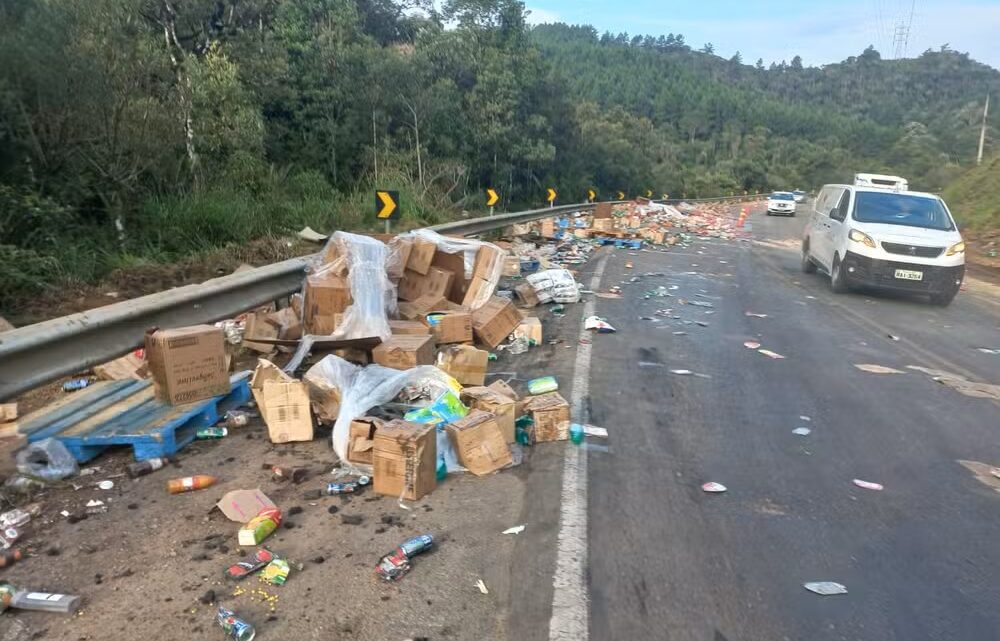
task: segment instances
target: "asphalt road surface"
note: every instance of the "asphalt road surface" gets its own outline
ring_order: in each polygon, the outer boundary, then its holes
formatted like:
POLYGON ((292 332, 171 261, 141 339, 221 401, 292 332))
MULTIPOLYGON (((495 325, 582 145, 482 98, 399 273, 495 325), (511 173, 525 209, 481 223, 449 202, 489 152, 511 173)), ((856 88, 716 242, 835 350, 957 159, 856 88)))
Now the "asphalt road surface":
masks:
MULTIPOLYGON (((751 216, 753 240, 700 242, 666 252, 611 251, 600 289, 621 285, 623 299, 596 299, 596 311, 618 329, 616 334, 594 335, 587 404, 590 422, 610 430, 610 452, 587 451, 589 638, 713 641, 983 639, 1000 637, 1000 544, 1000 494, 957 462, 964 459, 1000 465, 1000 403, 966 396, 906 366, 923 366, 990 383, 1000 383, 1000 355, 981 353, 976 347, 1000 347, 1000 297, 974 284, 946 309, 921 300, 868 294, 833 295, 826 276, 799 272, 800 218, 766 218, 758 211, 751 216), (847 585, 847 595, 819 596, 802 588, 809 581, 834 581, 847 585), (855 364, 878 364, 906 372, 880 375, 856 369, 855 364), (772 359, 744 346, 750 339, 786 358, 772 359), (710 480, 728 486, 725 494, 706 494, 700 486, 710 480), (853 478, 884 484, 883 492, 856 488, 853 478), (674 296, 643 298, 662 284, 674 296), (712 308, 682 304, 682 299, 710 303, 712 308), (806 437, 791 432, 804 425, 813 431, 806 437), (666 308, 680 320, 656 315, 666 308), (672 374, 670 369, 687 369, 695 375, 672 374)), ((545 598, 533 589, 551 578, 552 561, 540 558, 532 576, 515 568, 513 582, 526 588, 512 597, 512 638, 545 638, 545 598)), ((548 545, 558 499, 541 492, 526 510, 529 518, 548 523, 548 545)), ((540 456, 533 462, 548 473, 540 456)))

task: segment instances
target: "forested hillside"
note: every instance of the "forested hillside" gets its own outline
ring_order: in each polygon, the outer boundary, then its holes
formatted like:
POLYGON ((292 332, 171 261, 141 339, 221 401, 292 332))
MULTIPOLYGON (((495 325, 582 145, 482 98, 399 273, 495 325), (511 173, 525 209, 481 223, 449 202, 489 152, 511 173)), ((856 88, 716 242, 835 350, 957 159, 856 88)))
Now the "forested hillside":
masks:
POLYGON ((1000 95, 1000 73, 946 48, 908 60, 886 61, 871 49, 837 65, 804 69, 798 59, 769 66, 716 57, 710 45, 694 52, 682 37, 600 36, 593 27, 526 26, 523 3, 513 0, 446 0, 438 12, 421 0, 5 0, 0 7, 0 299, 6 301, 62 279, 90 279, 139 260, 170 260, 182 254, 309 226, 325 229, 369 224, 373 186, 401 189, 408 224, 422 224, 482 208, 482 189, 497 187, 507 208, 540 204, 546 186, 556 186, 562 202, 582 200, 588 187, 607 197, 620 189, 632 195, 649 189, 694 197, 778 188, 809 188, 863 169, 904 174, 916 188, 939 189, 973 157, 983 97, 989 89, 1000 95))

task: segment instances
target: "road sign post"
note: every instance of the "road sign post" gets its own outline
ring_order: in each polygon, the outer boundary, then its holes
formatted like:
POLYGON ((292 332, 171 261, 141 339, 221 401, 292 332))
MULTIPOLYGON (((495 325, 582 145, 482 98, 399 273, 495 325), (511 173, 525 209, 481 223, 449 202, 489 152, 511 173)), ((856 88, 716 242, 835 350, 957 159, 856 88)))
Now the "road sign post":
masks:
POLYGON ((588 195, 588 202, 589 202, 593 203, 596 199, 597 195, 596 191, 592 189, 591 189, 587 191, 588 195))
POLYGON ((399 217, 400 213, 399 202, 399 191, 375 190, 375 214, 377 219, 385 221, 385 233, 389 235, 391 226, 390 221, 399 217))
POLYGON ((494 208, 495 204, 499 201, 499 196, 497 192, 492 188, 487 188, 486 192, 487 196, 486 204, 489 208, 490 217, 494 215, 494 208))
POLYGON ((557 193, 555 189, 551 188, 547 188, 547 199, 550 208, 554 207, 554 203, 557 197, 557 193))

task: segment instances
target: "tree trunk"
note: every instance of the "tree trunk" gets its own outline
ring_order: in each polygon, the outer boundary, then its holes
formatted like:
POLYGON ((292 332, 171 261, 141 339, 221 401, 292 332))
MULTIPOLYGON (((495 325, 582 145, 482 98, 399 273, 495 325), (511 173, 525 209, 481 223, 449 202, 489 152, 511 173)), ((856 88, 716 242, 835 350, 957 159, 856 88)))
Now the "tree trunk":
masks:
POLYGON ((186 57, 183 49, 179 42, 176 32, 176 22, 177 14, 175 8, 171 5, 170 0, 162 0, 162 22, 166 44, 176 78, 178 87, 188 163, 195 189, 199 188, 199 159, 196 146, 193 119, 193 92, 191 83, 185 67, 186 57))

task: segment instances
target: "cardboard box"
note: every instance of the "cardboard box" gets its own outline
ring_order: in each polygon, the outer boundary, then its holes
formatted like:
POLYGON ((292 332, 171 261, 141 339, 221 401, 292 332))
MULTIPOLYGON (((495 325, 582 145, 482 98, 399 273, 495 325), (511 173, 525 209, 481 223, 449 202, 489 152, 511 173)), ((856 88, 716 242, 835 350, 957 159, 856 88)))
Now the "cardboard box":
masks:
POLYGON ((516 397, 510 397, 490 387, 466 387, 461 392, 461 400, 471 408, 490 413, 494 416, 506 443, 515 442, 516 397))
POLYGON ((413 271, 407 270, 398 287, 398 297, 406 301, 414 301, 424 296, 429 295, 440 297, 446 297, 450 291, 455 278, 455 274, 439 267, 432 266, 428 268, 427 274, 420 274, 413 271))
POLYGON ((540 221, 540 235, 545 238, 550 238, 554 237, 555 231, 555 220, 550 218, 540 221))
POLYGON ((374 362, 383 366, 401 370, 410 369, 419 365, 433 365, 435 358, 435 346, 433 338, 429 335, 392 335, 390 339, 379 344, 373 351, 374 362))
POLYGON ((532 397, 525 399, 524 410, 532 415, 534 426, 536 442, 542 442, 564 440, 568 440, 570 420, 570 406, 557 391, 532 397))
POLYGON ((304 382, 293 379, 271 362, 261 358, 251 380, 250 387, 261 415, 268 427, 269 437, 273 443, 282 443, 296 441, 309 441, 313 439, 313 423, 310 407, 309 393, 304 382))
POLYGON ((434 255, 432 263, 432 269, 436 267, 447 271, 454 275, 449 287, 444 295, 451 301, 457 304, 464 304, 468 284, 466 277, 464 252, 448 253, 437 250, 434 255))
POLYGON ((320 335, 331 335, 336 328, 336 314, 343 314, 352 302, 348 278, 327 273, 317 275, 311 275, 306 278, 303 323, 306 333, 320 335))
POLYGON ((593 212, 593 219, 610 219, 612 216, 612 203, 604 202, 597 203, 593 212))
POLYGON ((432 263, 437 247, 433 242, 416 237, 413 241, 409 256, 405 266, 407 270, 411 270, 420 274, 426 274, 432 263))
POLYGON ((494 415, 478 409, 474 409, 464 417, 447 425, 446 430, 455 450, 460 464, 474 474, 481 476, 492 473, 512 463, 510 450, 494 415))
POLYGON ((241 344, 248 349, 261 353, 266 354, 273 352, 276 348, 274 344, 260 343, 248 339, 277 339, 279 330, 278 326, 270 322, 268 318, 270 314, 265 312, 253 312, 245 315, 244 328, 244 339, 241 344))
POLYGON ((418 500, 435 489, 437 456, 436 441, 436 428, 432 426, 412 424, 402 420, 394 420, 384 424, 376 431, 372 450, 373 466, 373 488, 376 493, 411 501, 418 500))
POLYGON ((431 335, 431 329, 426 325, 417 320, 389 320, 389 326, 393 335, 431 335))
POLYGON ((538 305, 540 301, 536 291, 530 283, 522 283, 514 287, 514 291, 520 304, 526 307, 533 307, 538 305))
POLYGON ((292 307, 286 307, 269 314, 267 318, 268 322, 276 327, 278 331, 277 338, 285 340, 297 340, 302 338, 302 324, 298 312, 292 307))
POLYGON ((350 426, 347 458, 349 462, 358 464, 373 465, 373 458, 374 438, 379 428, 384 425, 384 421, 378 418, 366 416, 353 420, 350 426))
POLYGON ((230 386, 224 342, 224 333, 222 329, 207 325, 197 325, 188 327, 160 330, 146 336, 145 344, 149 370, 153 380, 156 397, 175 405, 193 402, 229 393, 230 386))
POLYGON ((489 385, 487 388, 516 401, 520 398, 511 386, 506 382, 502 380, 497 380, 489 385))
POLYGON ((386 241, 389 249, 389 256, 386 268, 387 274, 391 281, 397 282, 403 277, 413 248, 413 242, 396 236, 386 241))
POLYGON ((543 338, 543 331, 540 319, 533 317, 525 317, 514 331, 515 336, 522 336, 534 341, 536 345, 541 345, 543 338))
POLYGON ((449 345, 441 350, 437 356, 437 366, 464 385, 476 385, 480 386, 484 384, 488 363, 489 352, 480 350, 470 345, 449 345))
POLYGON ((468 312, 450 311, 451 312, 433 313, 429 314, 425 317, 438 345, 443 344, 469 342, 473 340, 472 314, 468 312))
POLYGON ((494 297, 486 304, 473 312, 472 322, 475 335, 480 341, 489 347, 493 348, 505 341, 508 336, 520 323, 522 318, 521 314, 510 300, 498 297, 494 297))
POLYGON ((417 321, 423 324, 422 320, 429 312, 447 309, 452 305, 447 299, 440 295, 428 294, 421 297, 411 302, 407 302, 399 303, 398 307, 399 315, 406 320, 417 321))
POLYGON ((592 222, 592 229, 596 232, 609 232, 613 230, 613 219, 609 218, 595 218, 592 222))
POLYGON ((4 403, 0 404, 0 423, 15 421, 18 417, 18 406, 16 402, 4 403))
POLYGON ((504 258, 503 276, 510 277, 519 276, 521 273, 520 257, 516 256, 508 256, 504 258))
MULTIPOLYGON (((307 388, 311 409, 318 419, 324 423, 333 423, 339 414, 341 399, 340 389, 335 386, 326 378, 309 370, 303 378, 307 388)), ((278 380, 294 380, 286 375, 278 380)))
MULTIPOLYGON (((462 303, 466 308, 475 309, 486 303, 493 295, 499 283, 499 279, 503 272, 506 255, 504 251, 497 247, 489 245, 483 245, 478 249, 471 278, 466 287, 462 303)), ((517 274, 520 274, 520 263, 518 258, 517 274)))
POLYGON ((578 238, 585 239, 590 237, 590 229, 585 229, 579 228, 573 230, 574 236, 578 238))
POLYGON ((102 380, 143 380, 149 377, 148 365, 144 359, 134 353, 130 353, 119 358, 94 367, 93 369, 96 376, 102 380))

